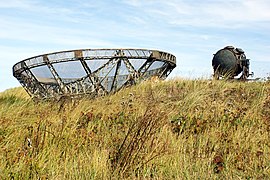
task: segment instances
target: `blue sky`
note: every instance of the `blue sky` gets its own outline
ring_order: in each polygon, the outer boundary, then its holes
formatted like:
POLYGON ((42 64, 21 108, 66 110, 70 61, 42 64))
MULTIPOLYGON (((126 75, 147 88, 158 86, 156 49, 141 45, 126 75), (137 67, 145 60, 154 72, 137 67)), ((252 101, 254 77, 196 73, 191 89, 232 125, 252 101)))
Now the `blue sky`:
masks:
POLYGON ((21 86, 12 75, 12 66, 19 61, 37 55, 64 50, 87 48, 141 48, 162 50, 174 54, 177 58, 177 68, 171 73, 170 78, 177 77, 191 78, 196 77, 210 77, 212 73, 211 61, 214 53, 221 48, 230 45, 242 48, 246 53, 247 58, 251 59, 251 71, 255 72, 255 77, 266 77, 270 72, 270 0, 158 0, 63 0, 0 0, 0 91, 13 87, 21 86))

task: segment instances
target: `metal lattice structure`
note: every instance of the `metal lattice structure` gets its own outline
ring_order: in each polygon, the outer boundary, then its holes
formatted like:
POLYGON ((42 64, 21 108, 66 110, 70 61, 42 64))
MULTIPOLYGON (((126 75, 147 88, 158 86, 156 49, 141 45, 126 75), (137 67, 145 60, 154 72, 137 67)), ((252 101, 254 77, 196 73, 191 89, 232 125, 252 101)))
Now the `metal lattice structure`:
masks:
POLYGON ((26 59, 17 63, 13 67, 13 74, 18 80, 31 97, 39 99, 56 98, 64 96, 83 96, 87 95, 94 97, 117 91, 123 87, 130 85, 136 84, 143 80, 156 76, 162 79, 166 78, 176 66, 176 57, 170 53, 155 50, 137 49, 82 49, 80 50, 76 50, 64 51, 41 55, 26 59))

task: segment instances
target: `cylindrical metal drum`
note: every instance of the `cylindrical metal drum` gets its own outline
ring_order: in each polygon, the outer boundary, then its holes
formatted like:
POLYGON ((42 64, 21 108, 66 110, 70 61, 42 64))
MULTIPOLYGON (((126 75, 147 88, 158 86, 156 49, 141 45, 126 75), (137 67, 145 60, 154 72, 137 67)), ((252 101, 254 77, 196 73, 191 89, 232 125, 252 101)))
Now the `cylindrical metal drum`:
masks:
POLYGON ((238 76, 241 72, 245 73, 245 79, 248 75, 249 63, 249 59, 246 59, 246 57, 243 50, 239 48, 235 48, 232 46, 228 46, 224 48, 219 50, 214 56, 212 61, 212 65, 214 70, 214 74, 217 79, 221 76, 225 76, 231 78, 235 77, 233 76, 238 76))

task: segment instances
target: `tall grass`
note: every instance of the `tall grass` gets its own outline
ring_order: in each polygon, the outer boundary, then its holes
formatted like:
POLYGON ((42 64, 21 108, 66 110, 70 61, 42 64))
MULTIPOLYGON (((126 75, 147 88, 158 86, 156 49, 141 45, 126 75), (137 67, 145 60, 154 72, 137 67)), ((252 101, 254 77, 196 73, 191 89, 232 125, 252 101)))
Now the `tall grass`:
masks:
POLYGON ((136 86, 124 89, 112 95, 91 100, 87 99, 76 101, 46 102, 32 102, 22 88, 16 88, 0 93, 0 179, 152 179, 210 179, 270 179, 270 87, 269 83, 195 80, 187 80, 175 79, 161 82, 146 82, 136 86))

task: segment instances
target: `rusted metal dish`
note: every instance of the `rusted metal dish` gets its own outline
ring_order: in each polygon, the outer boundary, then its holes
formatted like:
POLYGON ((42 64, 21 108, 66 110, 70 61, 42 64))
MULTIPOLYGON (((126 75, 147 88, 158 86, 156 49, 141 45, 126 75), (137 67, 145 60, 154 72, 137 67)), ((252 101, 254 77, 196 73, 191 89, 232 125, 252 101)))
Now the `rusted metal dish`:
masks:
POLYGON ((94 97, 118 91, 120 89, 126 86, 136 84, 144 80, 154 76, 164 79, 167 77, 176 66, 176 57, 169 53, 156 50, 138 49, 82 49, 76 50, 64 51, 40 55, 26 59, 17 63, 13 67, 13 74, 27 91, 31 97, 38 99, 58 98, 65 96, 89 96, 94 97))

